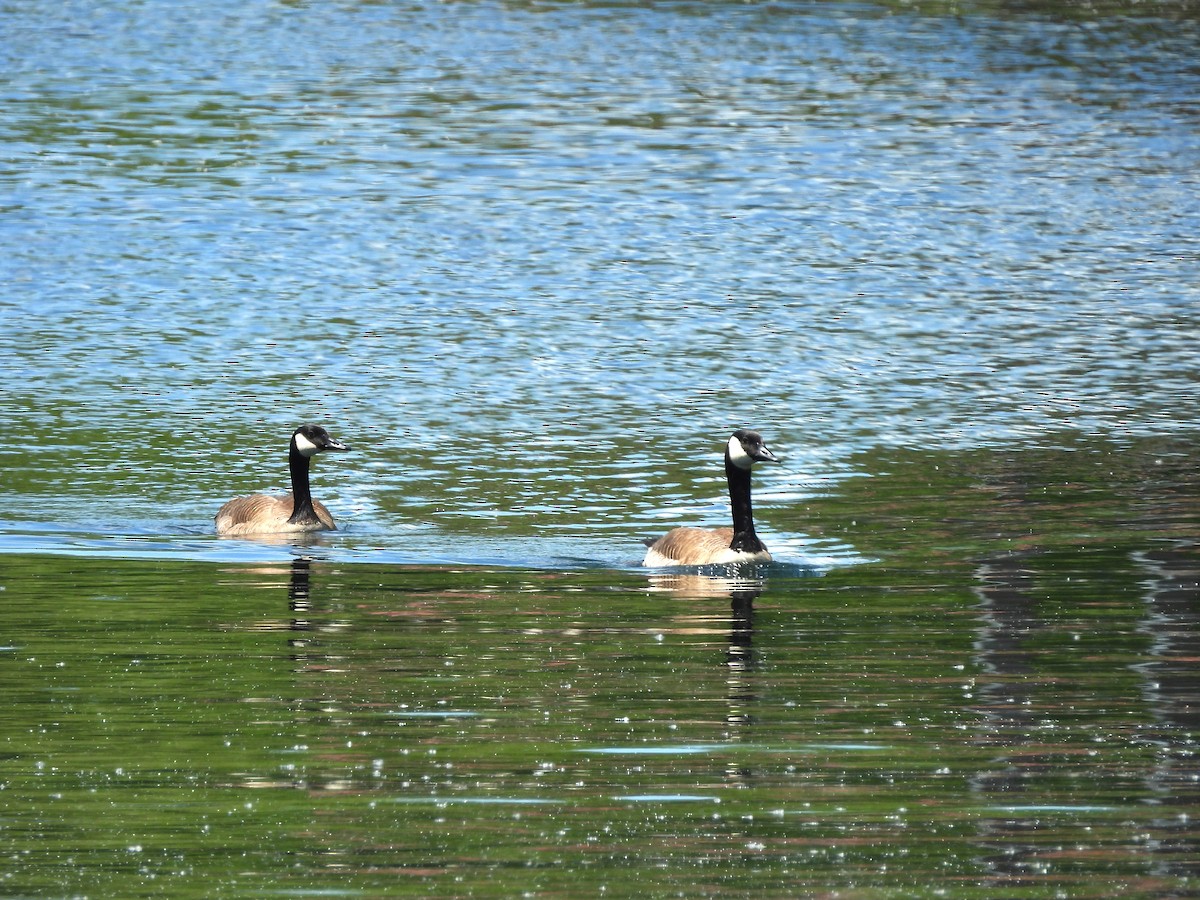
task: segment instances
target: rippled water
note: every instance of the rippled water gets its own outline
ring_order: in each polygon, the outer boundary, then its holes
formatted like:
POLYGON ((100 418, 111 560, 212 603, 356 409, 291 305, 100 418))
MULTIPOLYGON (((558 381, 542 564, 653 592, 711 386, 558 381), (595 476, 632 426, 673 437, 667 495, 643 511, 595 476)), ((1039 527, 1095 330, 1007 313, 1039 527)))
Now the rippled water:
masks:
POLYGON ((1200 191, 1200 26, 1189 3, 1121 5, 414 3, 8 3, 0 6, 0 380, 7 438, 0 447, 0 664, 13 688, 0 769, 0 851, 16 893, 187 891, 447 894, 634 890, 1076 895, 1185 891, 1194 885, 1195 672, 1200 191), (758 427, 785 463, 756 472, 755 513, 778 562, 764 571, 651 576, 634 569, 645 539, 681 522, 725 523, 719 450, 730 429, 758 427), (305 543, 217 540, 210 517, 230 495, 286 486, 286 435, 311 419, 355 447, 316 464, 314 487, 343 529, 305 543))

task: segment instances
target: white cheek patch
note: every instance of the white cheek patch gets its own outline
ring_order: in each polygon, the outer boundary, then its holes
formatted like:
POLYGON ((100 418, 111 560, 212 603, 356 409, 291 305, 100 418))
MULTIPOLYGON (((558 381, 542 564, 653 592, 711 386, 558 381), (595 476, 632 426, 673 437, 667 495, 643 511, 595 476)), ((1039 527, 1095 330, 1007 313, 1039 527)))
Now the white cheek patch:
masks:
POLYGON ((310 457, 321 451, 320 448, 314 444, 301 433, 295 433, 294 439, 297 449, 303 456, 310 457))
POLYGON ((728 444, 728 453, 731 461, 739 468, 748 470, 752 467, 754 460, 745 450, 737 437, 730 437, 728 444))

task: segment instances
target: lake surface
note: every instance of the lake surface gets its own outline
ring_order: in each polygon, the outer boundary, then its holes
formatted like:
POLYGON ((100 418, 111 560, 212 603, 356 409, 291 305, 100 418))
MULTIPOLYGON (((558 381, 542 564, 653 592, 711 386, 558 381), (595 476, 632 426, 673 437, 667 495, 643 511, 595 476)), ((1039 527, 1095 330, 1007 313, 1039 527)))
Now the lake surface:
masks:
POLYGON ((0 892, 6 896, 715 896, 1180 897, 1200 891, 1200 475, 1200 64, 1200 22, 1191 3, 1092 4, 148 2, 0 4, 0 405, 7 431, 0 460, 0 892), (755 469, 755 516, 776 562, 749 570, 641 570, 642 541, 678 524, 726 524, 721 446, 736 427, 759 428, 783 464, 755 469), (313 483, 341 530, 304 540, 219 540, 211 516, 232 495, 287 488, 286 438, 303 421, 319 421, 354 450, 315 461, 313 483))

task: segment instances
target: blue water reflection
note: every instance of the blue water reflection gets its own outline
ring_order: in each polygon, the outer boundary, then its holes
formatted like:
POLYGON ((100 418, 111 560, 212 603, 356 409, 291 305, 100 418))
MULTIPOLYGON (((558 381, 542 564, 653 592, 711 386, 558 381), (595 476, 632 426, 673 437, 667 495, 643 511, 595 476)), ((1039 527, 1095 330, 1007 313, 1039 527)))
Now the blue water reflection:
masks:
POLYGON ((818 480, 843 478, 849 453, 877 446, 973 446, 1050 441, 1063 428, 1120 438, 1195 427, 1197 262, 1195 21, 912 15, 852 3, 792 9, 716 4, 650 8, 418 3, 399 8, 362 5, 226 6, 160 16, 150 6, 13 8, 2 14, 22 53, 10 55, 0 142, 8 157, 0 275, 9 287, 0 358, 10 428, 34 438, 39 452, 5 455, 17 495, 35 499, 43 521, 76 521, 65 498, 120 498, 124 519, 201 525, 227 495, 280 483, 272 448, 297 421, 323 419, 368 449, 356 466, 317 474, 336 514, 387 529, 431 522, 467 535, 509 520, 556 528, 601 529, 625 541, 666 510, 721 498, 680 480, 702 473, 715 436, 739 423, 767 430, 795 467, 764 480, 764 491, 803 498, 818 480))

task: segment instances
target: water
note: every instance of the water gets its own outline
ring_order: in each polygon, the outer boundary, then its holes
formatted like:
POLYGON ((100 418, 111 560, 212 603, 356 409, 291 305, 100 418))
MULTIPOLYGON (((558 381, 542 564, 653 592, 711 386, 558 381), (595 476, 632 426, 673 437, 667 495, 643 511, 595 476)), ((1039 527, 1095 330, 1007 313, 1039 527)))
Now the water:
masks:
POLYGON ((1197 389, 1200 25, 1187 4, 1055 5, 351 3, 11 4, 0 7, 0 379, 6 436, 0 455, 0 669, 8 698, 0 736, 0 892, 17 896, 510 896, 515 895, 1176 896, 1196 890, 1197 389), (680 523, 725 523, 719 451, 729 430, 756 426, 785 462, 755 472, 758 527, 778 561, 750 572, 648 573, 637 567, 643 540, 680 523), (313 486, 342 528, 306 541, 222 540, 210 533, 214 510, 231 495, 286 486, 286 435, 301 421, 319 421, 355 450, 316 462, 313 486))

